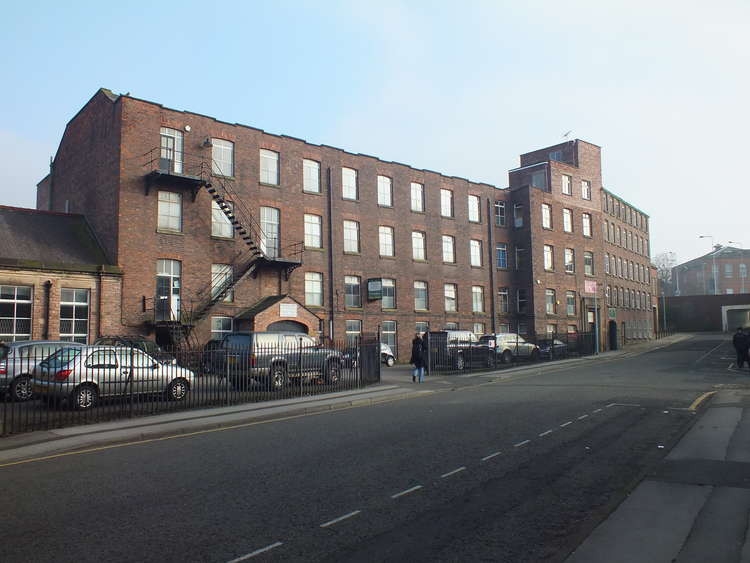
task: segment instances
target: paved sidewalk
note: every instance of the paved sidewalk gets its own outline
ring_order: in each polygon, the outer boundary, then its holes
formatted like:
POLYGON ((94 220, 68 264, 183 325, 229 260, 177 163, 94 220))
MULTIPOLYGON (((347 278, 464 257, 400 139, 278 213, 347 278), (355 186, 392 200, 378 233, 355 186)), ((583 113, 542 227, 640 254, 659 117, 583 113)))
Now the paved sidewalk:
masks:
POLYGON ((39 431, 8 436, 0 439, 0 466, 19 460, 54 455, 61 452, 100 447, 110 444, 160 438, 166 436, 184 434, 237 425, 245 425, 292 416, 297 416, 417 397, 469 384, 473 378, 488 376, 507 378, 526 374, 539 373, 585 362, 605 361, 663 347, 691 335, 675 335, 658 341, 649 341, 621 350, 588 357, 530 364, 525 363, 498 371, 430 377, 422 384, 412 384, 409 366, 383 367, 381 383, 362 389, 307 397, 204 409, 186 410, 168 414, 122 419, 104 423, 74 426, 46 431, 39 431))
POLYGON ((567 563, 632 562, 647 563, 750 562, 750 390, 719 390, 694 425, 653 472, 645 478, 617 509, 598 527, 568 559, 567 563))

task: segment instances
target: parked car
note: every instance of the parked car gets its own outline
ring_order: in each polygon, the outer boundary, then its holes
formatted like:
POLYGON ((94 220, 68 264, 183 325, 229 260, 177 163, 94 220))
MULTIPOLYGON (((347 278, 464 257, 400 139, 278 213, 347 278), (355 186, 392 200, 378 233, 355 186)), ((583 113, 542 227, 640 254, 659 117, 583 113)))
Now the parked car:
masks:
POLYGON ((34 369, 38 363, 63 347, 75 348, 84 346, 84 344, 62 341, 19 341, 0 345, 0 392, 8 394, 11 400, 18 401, 29 401, 32 397, 31 380, 34 369))
POLYGON ((538 343, 540 357, 548 359, 560 359, 568 357, 568 345, 565 343, 557 339, 540 339, 538 343))
POLYGON ((425 333, 426 341, 430 363, 433 368, 447 368, 459 370, 463 370, 467 367, 493 367, 494 360, 488 347, 482 344, 472 331, 464 330, 446 330, 442 331, 432 331, 425 333))
POLYGON ((502 363, 510 363, 518 359, 522 359, 535 361, 539 359, 540 354, 539 347, 535 344, 527 341, 521 336, 515 333, 499 333, 481 336, 480 342, 495 352, 496 358, 502 363))
POLYGON ((177 364, 177 359, 172 355, 165 351, 154 341, 145 336, 132 336, 110 335, 106 335, 98 338, 94 341, 93 345, 134 347, 144 352, 161 363, 170 364, 177 364))
POLYGON ((239 332, 225 335, 218 343, 213 343, 210 351, 211 355, 212 371, 218 375, 226 375, 234 386, 240 388, 247 387, 251 379, 266 383, 267 389, 278 390, 286 386, 291 378, 301 377, 305 379, 320 378, 326 383, 333 384, 339 381, 345 360, 341 352, 318 344, 313 338, 303 333, 281 332, 239 332))
POLYGON ((185 399, 194 382, 194 373, 177 365, 163 363, 138 349, 132 348, 91 345, 80 347, 64 347, 39 363, 34 369, 32 383, 33 393, 51 402, 66 401, 78 410, 90 410, 103 398, 162 393, 168 400, 179 401, 185 399))
POLYGON ((381 343, 380 347, 381 361, 387 365, 385 366, 392 367, 395 363, 395 357, 391 348, 387 343, 381 343))

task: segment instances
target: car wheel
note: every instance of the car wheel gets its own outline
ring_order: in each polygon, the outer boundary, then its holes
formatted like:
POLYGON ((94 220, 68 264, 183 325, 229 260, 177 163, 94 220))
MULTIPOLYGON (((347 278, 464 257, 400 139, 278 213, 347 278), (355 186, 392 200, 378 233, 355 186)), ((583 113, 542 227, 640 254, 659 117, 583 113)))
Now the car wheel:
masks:
POLYGON ((532 361, 539 361, 540 357, 540 353, 538 349, 536 349, 531 352, 530 359, 532 361))
POLYGON ((501 362, 504 364, 508 364, 512 362, 513 361, 513 357, 512 353, 508 350, 506 350, 502 353, 501 358, 501 362))
POLYGON ((330 360, 326 365, 324 369, 324 378, 325 382, 329 384, 334 384, 339 382, 341 371, 341 367, 339 362, 334 360, 330 360))
POLYGON ((287 369, 285 365, 281 363, 277 363, 271 366, 269 376, 269 386, 272 391, 277 391, 283 388, 287 383, 287 369))
POLYGON ((387 367, 393 367, 394 363, 395 365, 395 360, 392 356, 388 356, 386 359, 386 363, 385 361, 387 367))
POLYGON ((465 366, 465 362, 462 354, 460 354, 456 357, 455 366, 457 370, 464 370, 465 366))
POLYGON ((16 378, 11 384, 10 391, 12 400, 20 402, 29 401, 32 397, 31 380, 28 375, 23 375, 16 378))
POLYGON ((80 385, 75 389, 71 395, 72 404, 74 409, 79 410, 90 410, 94 408, 98 401, 98 393, 96 388, 92 385, 80 385))
POLYGON ((167 388, 167 396, 168 400, 175 401, 182 401, 187 395, 189 391, 189 385, 188 381, 182 378, 177 378, 171 382, 167 388))

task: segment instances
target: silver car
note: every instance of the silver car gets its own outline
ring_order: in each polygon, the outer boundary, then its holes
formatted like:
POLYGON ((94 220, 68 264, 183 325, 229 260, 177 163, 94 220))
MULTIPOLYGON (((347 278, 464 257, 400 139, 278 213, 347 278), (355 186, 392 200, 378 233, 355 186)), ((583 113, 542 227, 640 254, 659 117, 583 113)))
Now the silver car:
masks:
POLYGON ((8 394, 10 399, 16 401, 26 401, 32 398, 31 380, 33 371, 38 363, 57 351, 64 347, 81 347, 85 345, 71 342, 46 340, 48 341, 18 341, 0 345, 0 392, 8 394))
POLYGON ((509 363, 517 359, 526 359, 534 361, 538 360, 540 355, 539 348, 536 344, 527 341, 522 337, 515 333, 498 333, 486 335, 481 337, 480 342, 494 350, 497 358, 503 363, 509 363))
POLYGON ((135 348, 100 346, 87 346, 76 348, 70 347, 61 349, 38 364, 33 372, 32 387, 33 393, 43 398, 55 400, 67 400, 77 410, 87 410, 93 408, 101 398, 126 396, 132 393, 137 395, 163 393, 168 400, 180 401, 186 397, 194 382, 194 372, 176 365, 161 363, 149 355, 135 348))

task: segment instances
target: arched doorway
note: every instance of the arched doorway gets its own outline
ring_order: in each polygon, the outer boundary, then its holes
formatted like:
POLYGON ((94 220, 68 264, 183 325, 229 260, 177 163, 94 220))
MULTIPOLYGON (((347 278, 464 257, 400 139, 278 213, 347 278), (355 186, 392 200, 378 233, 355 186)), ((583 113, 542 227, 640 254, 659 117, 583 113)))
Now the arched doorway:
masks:
POLYGON ((304 324, 296 321, 288 320, 281 320, 269 324, 266 330, 270 332, 289 332, 308 333, 308 327, 304 324))
POLYGON ((609 332, 609 350, 618 350, 617 341, 617 325, 616 321, 612 320, 609 323, 608 334, 609 332))

